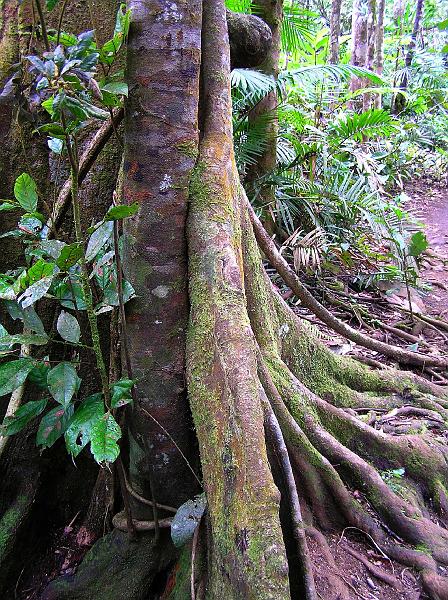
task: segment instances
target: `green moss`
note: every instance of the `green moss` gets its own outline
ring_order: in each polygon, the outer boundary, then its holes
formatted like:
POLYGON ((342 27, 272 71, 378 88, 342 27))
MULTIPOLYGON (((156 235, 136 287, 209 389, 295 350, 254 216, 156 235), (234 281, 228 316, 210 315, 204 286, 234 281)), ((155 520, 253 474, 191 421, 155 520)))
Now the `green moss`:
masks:
MULTIPOLYGON (((175 567, 174 578, 175 579, 173 587, 166 597, 166 600, 191 600, 190 584, 191 580, 191 545, 187 544, 183 548, 175 567)), ((196 563, 195 567, 198 571, 198 566, 196 563)))
POLYGON ((25 514, 26 510, 29 505, 29 501, 28 497, 24 495, 19 495, 12 506, 5 512, 0 521, 0 564, 8 552, 9 552, 12 541, 13 542, 15 534, 25 514))
POLYGON ((187 140, 177 144, 176 147, 180 153, 192 159, 196 159, 198 155, 198 147, 196 142, 192 140, 187 140))

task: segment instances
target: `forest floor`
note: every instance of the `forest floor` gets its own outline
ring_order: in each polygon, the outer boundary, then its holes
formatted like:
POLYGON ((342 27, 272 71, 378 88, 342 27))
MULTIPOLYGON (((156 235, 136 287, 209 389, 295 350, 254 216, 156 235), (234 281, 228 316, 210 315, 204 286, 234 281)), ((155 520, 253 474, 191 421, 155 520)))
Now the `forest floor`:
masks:
MULTIPOLYGON (((350 589, 350 598, 365 600, 416 600, 428 597, 423 593, 416 573, 382 555, 372 542, 365 535, 353 528, 349 528, 341 535, 326 535, 336 565, 331 566, 321 552, 320 545, 310 542, 319 597, 325 600, 338 600, 340 592, 330 574, 336 575, 350 589), (366 560, 398 579, 402 589, 396 589, 377 579, 361 561, 366 560)), ((419 270, 420 289, 412 291, 411 301, 417 314, 448 320, 448 185, 444 182, 436 182, 423 179, 407 184, 406 210, 422 224, 430 245, 428 254, 423 260, 419 270)), ((409 305, 403 285, 385 290, 356 294, 346 286, 344 301, 351 306, 360 305, 379 317, 387 326, 399 327, 410 317, 400 309, 409 305)), ((418 341, 418 349, 429 353, 448 354, 448 329, 444 327, 430 327, 416 319, 416 324, 408 330, 418 341)), ((378 362, 379 367, 393 364, 388 359, 359 347, 337 336, 319 323, 319 329, 324 331, 324 341, 336 352, 378 362)), ((412 348, 413 343, 379 327, 374 330, 366 325, 365 320, 352 314, 326 302, 327 307, 339 311, 339 316, 370 335, 387 342, 412 348)), ((415 429, 416 422, 403 419, 389 420, 389 431, 392 435, 402 433, 408 424, 415 429)), ((418 373, 437 383, 445 383, 441 374, 430 370, 418 373)), ((303 308, 297 306, 297 312, 313 321, 313 316, 303 308)), ((387 473, 388 483, 393 487, 395 478, 401 474, 387 473)), ((384 423, 373 418, 372 425, 384 429, 384 423)), ((447 438, 446 431, 434 431, 435 435, 447 438)), ((441 569, 440 573, 448 575, 448 569, 441 569)), ((353 494, 360 498, 360 492, 354 489, 353 494)), ((422 427, 427 427, 428 423, 422 423, 422 427)))

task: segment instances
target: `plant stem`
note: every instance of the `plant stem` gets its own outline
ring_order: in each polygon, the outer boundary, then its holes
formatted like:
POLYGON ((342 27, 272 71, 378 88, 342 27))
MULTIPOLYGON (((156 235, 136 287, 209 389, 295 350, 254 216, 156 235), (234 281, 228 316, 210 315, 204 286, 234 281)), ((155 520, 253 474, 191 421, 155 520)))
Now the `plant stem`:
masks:
POLYGON ((40 0, 35 0, 35 2, 40 21, 41 24, 42 34, 43 39, 46 50, 48 52, 50 51, 50 47, 47 30, 45 18, 43 12, 42 6, 40 0))
MULTIPOLYGON (((110 397, 109 382, 100 342, 97 317, 94 312, 92 292, 89 281, 89 275, 84 253, 79 260, 81 269, 80 278, 86 305, 86 310, 88 318, 92 340, 93 349, 95 354, 97 367, 100 375, 105 404, 107 409, 110 410, 110 397)), ((80 208, 78 194, 78 169, 76 157, 73 153, 73 149, 71 145, 71 141, 68 135, 66 135, 67 148, 71 167, 71 191, 76 242, 84 244, 81 227, 80 208)))
POLYGON ((57 35, 56 44, 58 47, 60 40, 60 36, 62 28, 63 20, 63 19, 68 2, 68 0, 64 0, 61 10, 60 17, 59 16, 57 35))

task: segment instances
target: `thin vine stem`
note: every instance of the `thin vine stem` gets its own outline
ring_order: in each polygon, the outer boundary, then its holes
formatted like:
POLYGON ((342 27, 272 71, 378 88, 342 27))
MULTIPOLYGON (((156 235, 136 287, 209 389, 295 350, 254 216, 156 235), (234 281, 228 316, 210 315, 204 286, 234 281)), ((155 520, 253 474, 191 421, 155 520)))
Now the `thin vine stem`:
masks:
MULTIPOLYGON (((92 340, 92 344, 96 360, 97 367, 100 375, 105 404, 107 409, 111 411, 109 380, 101 348, 97 317, 94 311, 92 291, 90 286, 87 265, 84 252, 79 261, 81 270, 80 279, 85 299, 86 309, 92 340)), ((84 242, 82 234, 79 198, 78 195, 78 161, 71 142, 70 136, 66 133, 66 143, 71 169, 71 190, 73 213, 73 217, 76 241, 84 246, 84 242)), ((63 126, 65 127, 63 118, 63 126)))

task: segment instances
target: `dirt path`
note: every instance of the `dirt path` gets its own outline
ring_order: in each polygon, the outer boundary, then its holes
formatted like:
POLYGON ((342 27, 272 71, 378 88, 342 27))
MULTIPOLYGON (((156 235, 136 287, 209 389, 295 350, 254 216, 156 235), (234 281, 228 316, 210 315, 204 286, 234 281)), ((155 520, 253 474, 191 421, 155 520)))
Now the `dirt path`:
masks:
MULTIPOLYGON (((425 225, 425 230, 432 252, 448 261, 448 188, 446 183, 433 182, 424 179, 410 183, 406 188, 406 192, 410 197, 408 210, 425 225)), ((448 262, 444 264, 441 260, 431 258, 423 264, 421 272, 422 279, 432 284, 432 292, 425 297, 424 301, 428 313, 447 319, 448 315, 448 262)))

